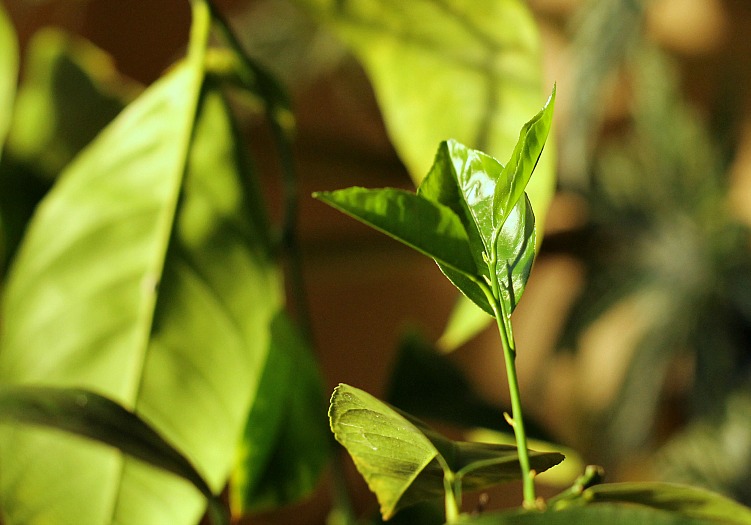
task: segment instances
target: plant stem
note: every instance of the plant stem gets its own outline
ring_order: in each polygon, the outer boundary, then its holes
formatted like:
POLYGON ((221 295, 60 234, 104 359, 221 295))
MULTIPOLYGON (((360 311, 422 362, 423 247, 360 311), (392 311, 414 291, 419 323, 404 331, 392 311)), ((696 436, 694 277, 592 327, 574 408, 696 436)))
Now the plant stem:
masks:
POLYGON ((527 445, 527 439, 523 421, 520 393, 515 364, 516 350, 514 338, 509 329, 506 321, 508 317, 500 301, 496 301, 493 306, 498 328, 502 343, 512 409, 512 416, 509 422, 514 429, 523 484, 523 504, 525 508, 534 508, 536 504, 536 495, 534 481, 534 474, 531 470, 527 445))

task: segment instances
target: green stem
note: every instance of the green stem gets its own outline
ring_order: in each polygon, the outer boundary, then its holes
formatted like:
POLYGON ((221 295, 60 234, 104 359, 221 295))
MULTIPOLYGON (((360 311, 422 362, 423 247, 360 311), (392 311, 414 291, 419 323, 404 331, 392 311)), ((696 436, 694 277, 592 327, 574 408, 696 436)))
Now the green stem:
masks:
POLYGON ((455 479, 453 474, 448 466, 442 458, 438 456, 438 460, 444 471, 444 489, 445 511, 445 518, 447 525, 458 521, 460 513, 460 502, 455 491, 456 487, 455 479))
POLYGON ((496 301, 493 307, 503 348, 512 409, 511 424, 515 435, 523 484, 523 503, 525 508, 534 508, 536 504, 536 495, 534 481, 534 474, 531 469, 527 444, 527 439, 523 420, 520 393, 515 363, 516 351, 513 335, 509 333, 506 322, 507 316, 500 301, 496 301))

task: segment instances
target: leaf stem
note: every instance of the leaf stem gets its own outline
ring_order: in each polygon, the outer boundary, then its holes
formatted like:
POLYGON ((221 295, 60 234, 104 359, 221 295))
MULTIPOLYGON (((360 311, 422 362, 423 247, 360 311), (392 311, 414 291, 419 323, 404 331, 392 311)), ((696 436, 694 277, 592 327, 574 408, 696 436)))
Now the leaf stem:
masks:
POLYGON ((514 431, 523 483, 523 504, 525 508, 534 508, 536 504, 536 494, 534 482, 534 474, 531 469, 527 444, 527 439, 523 419, 520 392, 515 364, 516 350, 514 338, 508 327, 510 323, 506 323, 508 316, 503 308, 502 301, 497 300, 492 303, 502 344, 512 409, 512 415, 509 421, 514 431))

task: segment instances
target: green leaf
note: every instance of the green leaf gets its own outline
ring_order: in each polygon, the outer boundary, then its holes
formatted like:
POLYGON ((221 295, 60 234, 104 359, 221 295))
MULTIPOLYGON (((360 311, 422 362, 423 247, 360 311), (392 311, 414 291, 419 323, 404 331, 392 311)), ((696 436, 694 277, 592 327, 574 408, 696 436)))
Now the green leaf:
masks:
POLYGON ((191 482, 200 492, 209 497, 213 496, 210 488, 188 460, 139 417, 108 398, 83 389, 28 386, 20 386, 0 389, 0 423, 19 423, 44 426, 86 437, 120 449, 127 454, 180 476, 191 482))
MULTIPOLYGON (((265 233, 256 223, 255 202, 247 185, 248 165, 241 152, 225 101, 210 85, 203 90, 202 60, 194 60, 173 69, 132 104, 74 160, 39 207, 12 269, 3 303, 4 330, 0 355, 0 380, 5 384, 36 384, 85 388, 97 391, 151 422, 156 430, 188 457, 215 493, 224 486, 234 459, 235 447, 259 383, 268 348, 268 325, 281 304, 280 276, 269 255, 265 233)), ((0 503, 6 524, 69 523, 97 525, 103 523, 195 523, 203 511, 204 499, 189 484, 112 451, 93 447, 46 430, 10 428, 0 433, 3 475, 0 481, 0 503)))
POLYGON ((650 482, 652 483, 621 483, 597 485, 585 490, 582 496, 585 500, 597 503, 601 502, 612 503, 624 503, 642 505, 657 509, 667 510, 685 517, 709 523, 720 523, 728 525, 746 525, 751 524, 751 509, 721 495, 707 490, 690 486, 666 483, 650 482))
POLYGON ((528 198, 525 192, 522 199, 518 201, 504 223, 498 236, 496 246, 498 263, 496 271, 496 279, 501 283, 500 290, 501 298, 506 306, 505 311, 509 313, 515 309, 528 281, 535 255, 535 239, 536 235, 535 218, 528 198))
POLYGON ((246 426, 238 463, 233 474, 230 497, 234 515, 241 515, 277 507, 294 502, 309 494, 315 487, 331 453, 330 434, 322 414, 325 410, 325 400, 322 382, 316 361, 308 345, 293 322, 283 312, 276 316, 271 325, 271 345, 256 399, 246 426))
MULTIPOLYGON (((452 441, 435 432, 416 419, 395 409, 359 389, 343 384, 336 388, 332 397, 329 413, 332 430, 336 438, 350 453, 358 470, 378 499, 383 517, 387 519, 402 507, 421 501, 441 496, 444 492, 444 476, 448 475, 461 482, 465 490, 478 490, 519 478, 520 474, 516 447, 510 446, 452 441)), ((562 454, 531 452, 531 466, 540 473, 561 462, 563 458, 562 454)))
POLYGON ((382 232, 433 258, 445 266, 467 275, 475 275, 477 271, 465 230, 456 214, 444 205, 403 190, 389 188, 376 190, 355 187, 331 192, 321 192, 314 194, 316 198, 382 232))
POLYGON ((518 140, 510 159, 504 168, 496 185, 493 203, 493 216, 496 221, 495 228, 500 228, 511 213, 513 208, 525 192, 531 176, 537 165, 546 143, 552 123, 553 114, 555 103, 556 90, 555 85, 547 102, 537 115, 524 124, 518 140))
MULTIPOLYGON (((417 184, 426 173, 436 144, 450 137, 497 158, 505 159, 510 156, 517 141, 518 131, 531 114, 535 113, 543 96, 540 41, 535 22, 524 1, 518 0, 445 0, 438 2, 431 0, 297 0, 325 22, 353 51, 363 65, 371 81, 392 142, 417 184)), ((551 154, 544 157, 528 191, 541 225, 554 190, 554 158, 551 154)))
POLYGON ((26 55, 24 80, 19 90, 16 111, 8 141, 9 151, 16 160, 33 167, 41 178, 52 179, 107 125, 140 90, 136 83, 127 79, 116 72, 112 58, 90 42, 55 29, 47 29, 37 32, 31 41, 26 55))
POLYGON ((473 519, 469 519, 465 522, 474 525, 600 525, 604 524, 613 525, 717 525, 721 522, 691 518, 675 513, 664 510, 628 505, 604 504, 597 504, 588 506, 567 508, 562 510, 542 512, 516 510, 499 513, 489 513, 473 519))
POLYGON ((0 5, 0 158, 12 117, 18 70, 18 44, 14 29, 4 8, 0 5))

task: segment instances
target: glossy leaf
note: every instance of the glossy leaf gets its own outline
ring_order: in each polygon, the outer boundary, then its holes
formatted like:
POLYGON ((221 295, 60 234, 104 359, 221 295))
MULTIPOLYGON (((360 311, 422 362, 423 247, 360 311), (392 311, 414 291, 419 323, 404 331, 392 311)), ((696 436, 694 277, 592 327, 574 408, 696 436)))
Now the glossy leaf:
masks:
MULTIPOLYGON (((203 89, 202 61, 195 60, 179 66, 145 92, 76 158, 38 209, 12 269, 3 304, 4 331, 0 356, 0 378, 4 384, 32 383, 93 389, 149 420, 157 431, 188 457, 215 493, 224 486, 234 457, 234 449, 257 388, 268 348, 268 325, 281 303, 280 278, 269 258, 267 240, 256 222, 257 206, 247 186, 248 166, 239 149, 224 99, 210 85, 203 89)), ((203 511, 204 500, 189 484, 109 450, 104 450, 43 430, 10 428, 0 434, 3 474, 0 485, 5 523, 67 523, 194 523, 203 511), (60 489, 59 478, 68 480, 60 489)))
MULTIPOLYGON (((502 160, 511 155, 521 127, 531 114, 536 113, 543 95, 540 41, 535 22, 524 2, 520 0, 476 0, 469 3, 462 0, 412 0, 408 3, 397 0, 297 0, 307 6, 349 46, 362 63, 371 81, 392 142, 417 185, 424 177, 436 144, 450 137, 502 160)), ((554 190, 554 158, 549 145, 549 156, 544 157, 528 191, 541 225, 554 190)))
POLYGON ((522 199, 518 201, 504 223, 498 236, 496 246, 498 263, 496 278, 501 284, 500 288, 501 298, 506 305, 505 311, 509 313, 515 309, 528 281, 535 255, 535 242, 536 238, 535 219, 528 197, 524 193, 522 199))
MULTIPOLYGON (((339 385, 333 394, 329 413, 332 430, 336 438, 350 453, 357 468, 377 497, 380 504, 383 517, 387 519, 403 506, 444 495, 444 474, 448 474, 461 481, 464 490, 477 490, 519 478, 520 474, 516 447, 452 441, 430 429, 421 422, 356 388, 346 385, 339 385)), ((540 473, 561 462, 563 458, 562 454, 531 452, 531 466, 540 473)))
POLYGON ((515 205, 522 197, 541 156, 547 140, 552 123, 553 113, 555 104, 556 88, 554 87, 549 99, 537 115, 525 123, 510 159, 504 167, 496 185, 493 203, 493 216, 496 220, 495 229, 501 227, 512 212, 515 205))
POLYGON ((18 44, 15 32, 4 8, 0 5, 0 158, 2 154, 3 148, 13 113, 13 105, 15 96, 18 71, 18 44))
POLYGON ((276 316, 271 325, 271 345, 258 392, 246 427, 238 461, 230 488, 230 498, 234 514, 241 515, 277 507, 294 502, 309 494, 315 487, 331 453, 329 428, 321 414, 325 412, 325 400, 322 382, 316 361, 308 345, 293 322, 282 312, 276 316))
POLYGON ((474 275, 478 272, 472 256, 467 235, 457 215, 448 207, 410 192, 390 188, 374 190, 355 187, 331 192, 321 192, 314 194, 316 198, 431 257, 440 263, 463 274, 474 275))

